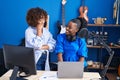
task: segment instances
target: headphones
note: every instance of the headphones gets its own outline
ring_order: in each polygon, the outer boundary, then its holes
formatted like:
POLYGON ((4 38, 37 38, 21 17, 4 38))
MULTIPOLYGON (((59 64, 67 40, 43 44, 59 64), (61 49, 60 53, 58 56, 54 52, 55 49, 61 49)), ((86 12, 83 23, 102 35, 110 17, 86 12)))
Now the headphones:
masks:
POLYGON ((67 40, 71 42, 76 40, 76 36, 67 35, 67 37, 66 35, 67 40))

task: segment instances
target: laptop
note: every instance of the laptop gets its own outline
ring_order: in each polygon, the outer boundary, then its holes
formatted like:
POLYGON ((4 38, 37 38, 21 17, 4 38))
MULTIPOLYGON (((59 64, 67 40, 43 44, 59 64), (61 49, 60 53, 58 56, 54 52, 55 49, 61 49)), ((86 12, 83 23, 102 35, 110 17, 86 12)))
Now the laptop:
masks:
POLYGON ((84 67, 83 62, 58 62, 58 70, 57 74, 58 78, 83 78, 84 67))

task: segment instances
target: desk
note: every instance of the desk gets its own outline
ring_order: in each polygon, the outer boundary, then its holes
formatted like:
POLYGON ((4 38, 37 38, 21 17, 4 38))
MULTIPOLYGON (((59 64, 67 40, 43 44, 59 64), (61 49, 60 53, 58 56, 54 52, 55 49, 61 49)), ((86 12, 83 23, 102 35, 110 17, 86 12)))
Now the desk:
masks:
MULTIPOLYGON (((67 79, 63 78, 58 78, 54 80, 90 80, 96 78, 100 78, 100 77, 99 73, 95 72, 84 72, 83 74, 83 78, 79 79, 78 78, 76 79, 72 78, 74 79, 70 79, 66 78, 67 79)), ((51 72, 56 74, 56 71, 37 71, 37 75, 32 75, 28 77, 24 78, 30 80, 39 80, 39 79, 43 74, 47 72, 50 73, 51 72)), ((6 73, 1 77, 0 76, 0 80, 9 80, 9 78, 12 72, 12 70, 10 70, 6 73)), ((44 80, 46 80, 45 78, 44 80)), ((52 80, 51 78, 50 80, 52 80)), ((48 79, 47 78, 47 80, 48 80, 48 79)))

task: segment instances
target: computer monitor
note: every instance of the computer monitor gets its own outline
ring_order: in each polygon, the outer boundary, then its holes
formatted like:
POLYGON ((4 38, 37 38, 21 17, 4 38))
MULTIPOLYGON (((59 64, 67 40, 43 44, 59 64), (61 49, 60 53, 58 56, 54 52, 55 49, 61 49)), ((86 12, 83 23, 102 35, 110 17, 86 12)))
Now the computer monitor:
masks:
POLYGON ((17 46, 8 44, 4 44, 3 47, 3 52, 4 56, 5 66, 7 69, 13 69, 13 71, 11 75, 10 80, 18 80, 16 79, 21 77, 19 76, 18 78, 17 74, 18 76, 18 72, 24 72, 28 75, 26 76, 31 75, 35 75, 36 73, 36 68, 34 54, 34 49, 32 48, 30 48, 22 46, 17 46))

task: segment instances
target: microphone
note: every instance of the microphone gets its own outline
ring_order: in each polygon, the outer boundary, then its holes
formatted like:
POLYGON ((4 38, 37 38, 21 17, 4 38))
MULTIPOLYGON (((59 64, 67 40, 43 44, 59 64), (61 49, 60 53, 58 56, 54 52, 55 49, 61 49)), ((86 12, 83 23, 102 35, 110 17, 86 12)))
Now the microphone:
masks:
POLYGON ((79 32, 78 33, 78 37, 82 38, 86 38, 93 37, 97 39, 97 41, 101 42, 103 47, 106 49, 109 54, 110 55, 108 60, 105 66, 105 67, 100 74, 101 77, 102 78, 97 80, 106 80, 106 74, 109 66, 114 55, 114 51, 105 43, 101 37, 94 32, 87 31, 89 30, 86 28, 81 28, 79 32))

